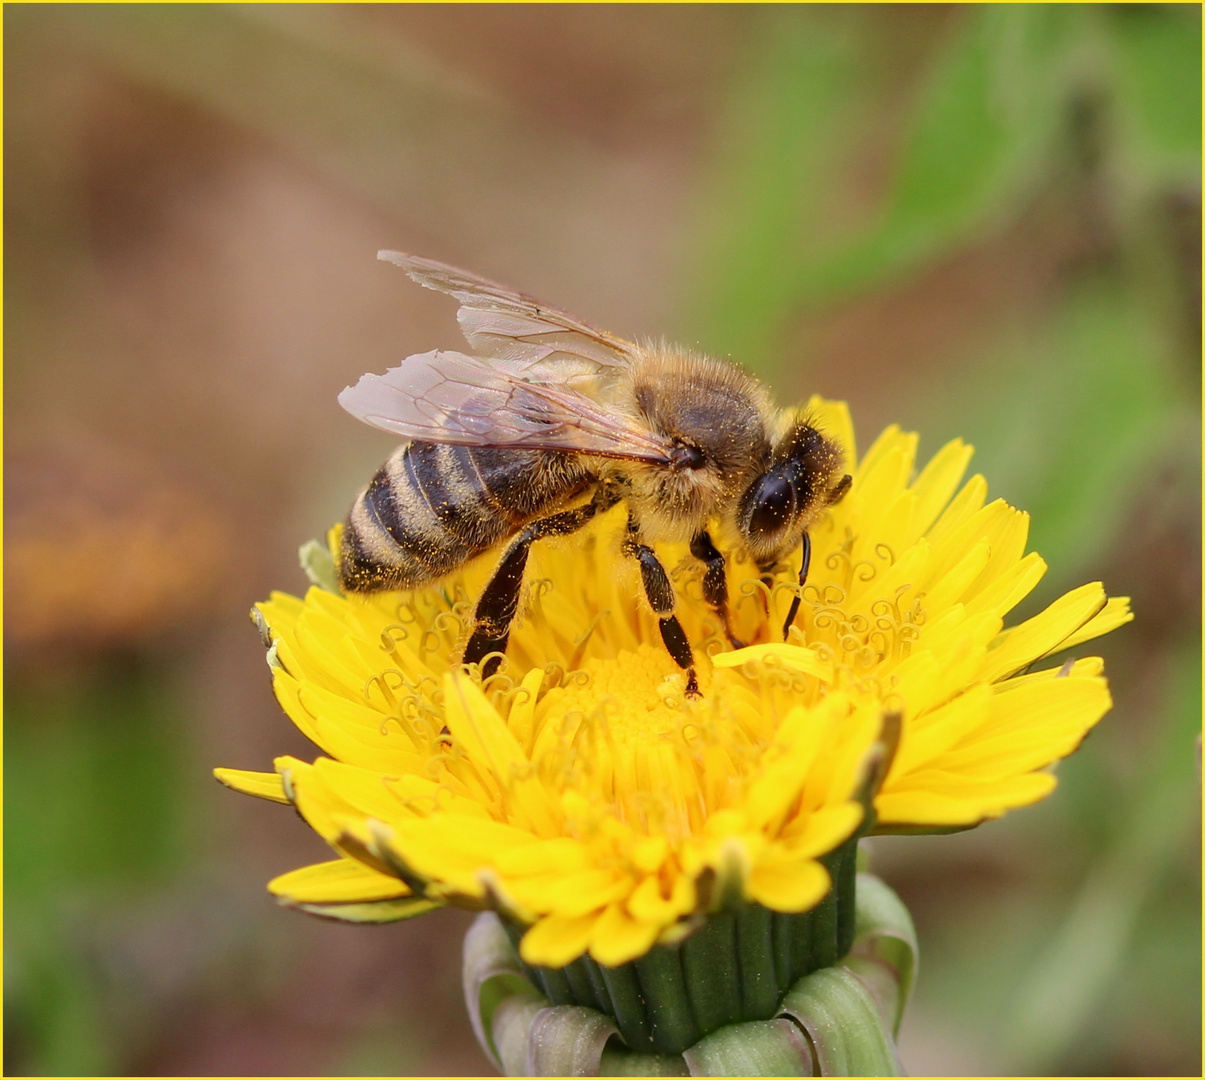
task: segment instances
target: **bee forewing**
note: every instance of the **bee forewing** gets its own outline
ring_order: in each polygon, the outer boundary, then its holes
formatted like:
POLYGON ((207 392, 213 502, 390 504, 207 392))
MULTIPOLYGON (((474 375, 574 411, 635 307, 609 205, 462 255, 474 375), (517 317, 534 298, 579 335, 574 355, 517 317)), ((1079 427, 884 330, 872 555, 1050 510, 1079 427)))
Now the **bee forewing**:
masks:
POLYGON ((596 375, 628 365, 636 354, 636 345, 582 322, 570 314, 488 280, 432 260, 393 251, 380 251, 377 257, 402 267, 412 279, 425 287, 451 295, 461 303, 457 318, 465 337, 474 348, 485 355, 507 360, 517 365, 528 380, 560 382, 596 375))
POLYGON ((529 381, 517 376, 510 366, 447 350, 414 355, 382 375, 368 374, 339 394, 339 403, 354 416, 371 425, 410 439, 478 447, 557 450, 667 463, 670 443, 646 428, 569 387, 529 381))

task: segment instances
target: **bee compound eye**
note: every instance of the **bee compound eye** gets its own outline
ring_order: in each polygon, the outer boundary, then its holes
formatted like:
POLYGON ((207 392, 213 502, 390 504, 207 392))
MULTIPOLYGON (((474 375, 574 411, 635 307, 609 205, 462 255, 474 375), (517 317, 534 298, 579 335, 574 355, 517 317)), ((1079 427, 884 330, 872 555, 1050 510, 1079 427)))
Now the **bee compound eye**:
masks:
POLYGON ((771 535, 786 526, 796 514, 796 495, 794 485, 780 473, 770 472, 761 477, 751 489, 747 530, 751 536, 771 535))

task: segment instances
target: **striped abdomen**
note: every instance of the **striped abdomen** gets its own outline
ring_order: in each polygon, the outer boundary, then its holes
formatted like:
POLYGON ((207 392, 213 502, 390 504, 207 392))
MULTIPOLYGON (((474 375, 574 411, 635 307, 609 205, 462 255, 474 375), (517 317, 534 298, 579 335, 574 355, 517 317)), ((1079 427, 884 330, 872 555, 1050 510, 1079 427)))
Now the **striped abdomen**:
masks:
POLYGON ((442 577, 583 490, 593 478, 573 455, 546 451, 484 449, 416 441, 400 447, 380 469, 352 507, 343 533, 340 579, 345 590, 365 592, 413 588, 442 577))

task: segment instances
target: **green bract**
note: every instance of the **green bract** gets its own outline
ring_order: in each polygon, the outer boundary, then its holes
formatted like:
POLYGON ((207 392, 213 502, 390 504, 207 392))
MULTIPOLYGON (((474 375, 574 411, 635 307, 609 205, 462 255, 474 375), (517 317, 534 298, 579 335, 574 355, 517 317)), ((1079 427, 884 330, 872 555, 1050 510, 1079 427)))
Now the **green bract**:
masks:
MULTIPOLYGON (((470 1018, 483 1049, 505 1075, 773 1076, 900 1075, 893 1037, 916 970, 917 950, 910 917, 896 895, 876 877, 859 873, 854 938, 842 961, 799 978, 763 1020, 740 1020, 721 1025, 677 1053, 655 1053, 629 1046, 621 1032, 632 1020, 580 1005, 553 1004, 528 974, 499 918, 491 912, 480 915, 465 939, 464 982, 470 1018)), ((678 1023, 700 1024, 698 990, 662 983, 640 983, 641 1008, 654 1017, 678 1017, 678 1023)), ((687 948, 688 939, 674 949, 687 948)))

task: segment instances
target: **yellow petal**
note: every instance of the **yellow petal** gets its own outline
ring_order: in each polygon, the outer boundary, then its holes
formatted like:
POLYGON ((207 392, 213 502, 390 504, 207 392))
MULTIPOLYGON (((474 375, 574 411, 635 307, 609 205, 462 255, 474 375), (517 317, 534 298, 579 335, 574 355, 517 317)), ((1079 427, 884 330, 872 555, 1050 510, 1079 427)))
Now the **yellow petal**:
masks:
POLYGON ((1095 582, 1080 587, 1064 595, 1038 615, 1003 633, 992 643, 979 674, 984 681, 995 681, 1013 673, 1060 647, 1106 607, 1107 599, 1101 583, 1095 582))
POLYGON ((768 855, 755 865, 747 881, 746 892, 750 899, 772 910, 791 913, 806 911, 820 902, 831 886, 831 880, 825 868, 815 861, 775 857, 768 855))
POLYGON ((527 672, 522 681, 520 692, 512 703, 507 720, 508 726, 524 754, 529 754, 532 748, 534 737, 534 715, 538 694, 545 677, 544 668, 536 667, 527 672))
MULTIPOLYGON (((862 512, 858 530, 868 538, 880 539, 883 522, 891 519, 896 501, 904 495, 915 454, 916 438, 897 433, 892 439, 882 438, 872 447, 858 469, 853 482, 862 512)), ((909 494, 909 506, 915 498, 909 494)))
POLYGON ((380 772, 326 758, 320 758, 315 762, 312 777, 306 784, 311 789, 315 783, 320 783, 328 794, 355 813, 388 822, 411 815, 380 772))
POLYGON ((751 784, 745 800, 745 813, 748 824, 756 829, 779 825, 782 816, 795 801, 806 780, 819 746, 824 719, 819 710, 809 710, 799 707, 792 710, 780 729, 780 736, 766 752, 762 773, 751 784))
POLYGON ((349 858, 343 858, 305 867, 280 875, 268 883, 269 892, 295 903, 340 903, 381 900, 410 895, 410 888, 395 877, 388 876, 349 858))
POLYGON ((1098 657, 1086 657, 1075 660, 1069 668, 1062 666, 1054 667, 1013 677, 993 684, 992 689, 997 693, 1001 693, 1037 682, 1041 682, 1060 677, 1091 677, 1103 675, 1104 661, 1098 657))
POLYGON ((627 902, 628 909, 634 918, 647 923, 666 926, 693 910, 696 900, 694 881, 684 875, 676 875, 669 897, 662 896, 662 883, 656 875, 650 875, 643 880, 632 893, 627 902))
POLYGON ((1030 553, 978 590, 975 595, 967 600, 966 607, 968 615, 989 612, 1003 617, 1033 590, 1045 574, 1048 565, 1037 553, 1030 553))
POLYGON ((949 702, 930 712, 917 716, 913 722, 905 725, 884 789, 891 791, 893 780, 921 767, 986 723, 989 715, 993 696, 991 688, 985 684, 980 684, 949 702))
POLYGON ((844 452, 846 460, 844 466, 846 472, 853 473, 857 463, 857 452, 854 427, 847 403, 824 399, 814 394, 805 405, 803 411, 822 432, 837 442, 844 452))
POLYGON ((860 482, 876 472, 882 465, 884 461, 895 455, 900 455, 889 471, 899 475, 902 469, 905 477, 910 469, 918 439, 915 434, 902 432, 898 425, 888 425, 872 444, 858 464, 855 474, 855 483, 859 485, 862 498, 866 498, 866 485, 860 482))
POLYGON ((970 587, 980 576, 988 564, 991 554, 991 546, 987 539, 981 539, 962 555, 962 559, 936 576, 935 584, 926 592, 926 606, 939 611, 961 601, 970 587))
POLYGON ((559 837, 534 842, 501 850, 495 855, 495 863, 500 873, 509 877, 518 877, 540 874, 568 874, 589 869, 592 852, 588 845, 573 837, 559 837))
POLYGON ((1104 608, 1077 631, 1061 642, 1058 646, 1059 650, 1071 648, 1108 633, 1133 620, 1134 616, 1130 609, 1130 597, 1109 598, 1104 608))
POLYGON ((613 968, 644 955, 654 944, 662 928, 661 924, 643 921, 632 917, 619 902, 615 902, 608 907, 594 925, 589 948, 591 956, 600 963, 613 968))
POLYGON ((286 804, 290 801, 284 790, 283 783, 279 774, 220 768, 214 770, 214 777, 227 787, 240 792, 277 802, 286 804))
POLYGON ((983 507, 988 492, 987 483, 982 475, 976 473, 967 482, 925 534, 933 547, 943 543, 948 535, 961 526, 983 507))
MULTIPOLYGON (((1058 677, 1047 680, 1030 682, 1004 693, 993 695, 990 718, 975 735, 976 739, 1011 736, 1030 731, 1055 731, 1066 723, 1086 733, 1113 704, 1104 678, 1058 677)), ((964 740, 963 746, 970 745, 969 740, 964 740)))
POLYGON ((595 925, 601 913, 592 913, 571 918, 552 915, 541 918, 524 935, 520 944, 520 956, 529 964, 558 968, 572 962, 584 953, 589 945, 595 925))
POLYGON ((948 443, 931 459, 911 486, 911 490, 918 497, 913 524, 918 536, 931 526, 953 495, 966 471, 974 450, 960 439, 955 439, 948 443))
POLYGON ((919 776, 913 789, 881 794, 875 799, 876 816, 881 824, 950 826, 974 824, 999 815, 1006 810, 1032 804, 1046 797, 1056 786, 1056 778, 1048 773, 1028 773, 989 787, 978 786, 972 791, 952 790, 940 775, 930 773, 919 776))
MULTIPOLYGON (((976 780, 937 770, 927 770, 912 777, 912 795, 938 800, 948 800, 950 807, 961 807, 959 815, 941 821, 921 814, 904 819, 921 824, 972 823, 998 816, 1009 809, 1029 804, 1045 797, 1056 785, 1055 776, 1045 772, 1032 772, 988 782, 976 780)), ((892 811, 909 791, 883 796, 883 806, 876 798, 876 810, 880 810, 880 821, 900 820, 892 816, 892 811)))
POLYGON ((846 802, 837 805, 825 807, 808 815, 802 822, 803 828, 797 833, 792 835, 783 845, 783 850, 788 850, 793 857, 819 857, 832 851, 848 839, 863 820, 864 812, 860 803, 846 802))
POLYGON ((288 716, 303 734, 322 749, 329 751, 323 744, 316 729, 313 716, 302 705, 299 695, 301 685, 293 676, 283 669, 278 669, 273 674, 273 691, 280 705, 288 716))
POLYGON ((814 676, 823 682, 831 683, 833 678, 833 667, 831 663, 823 661, 814 650, 785 643, 770 643, 751 646, 725 653, 720 653, 711 659, 716 668, 737 668, 748 662, 759 662, 780 665, 791 670, 814 676))
POLYGON ((617 876, 616 871, 600 868, 588 868, 580 871, 570 872, 557 871, 537 877, 518 878, 508 877, 506 881, 508 892, 527 908, 540 913, 548 912, 572 918, 630 895, 634 883, 625 876, 617 876))

